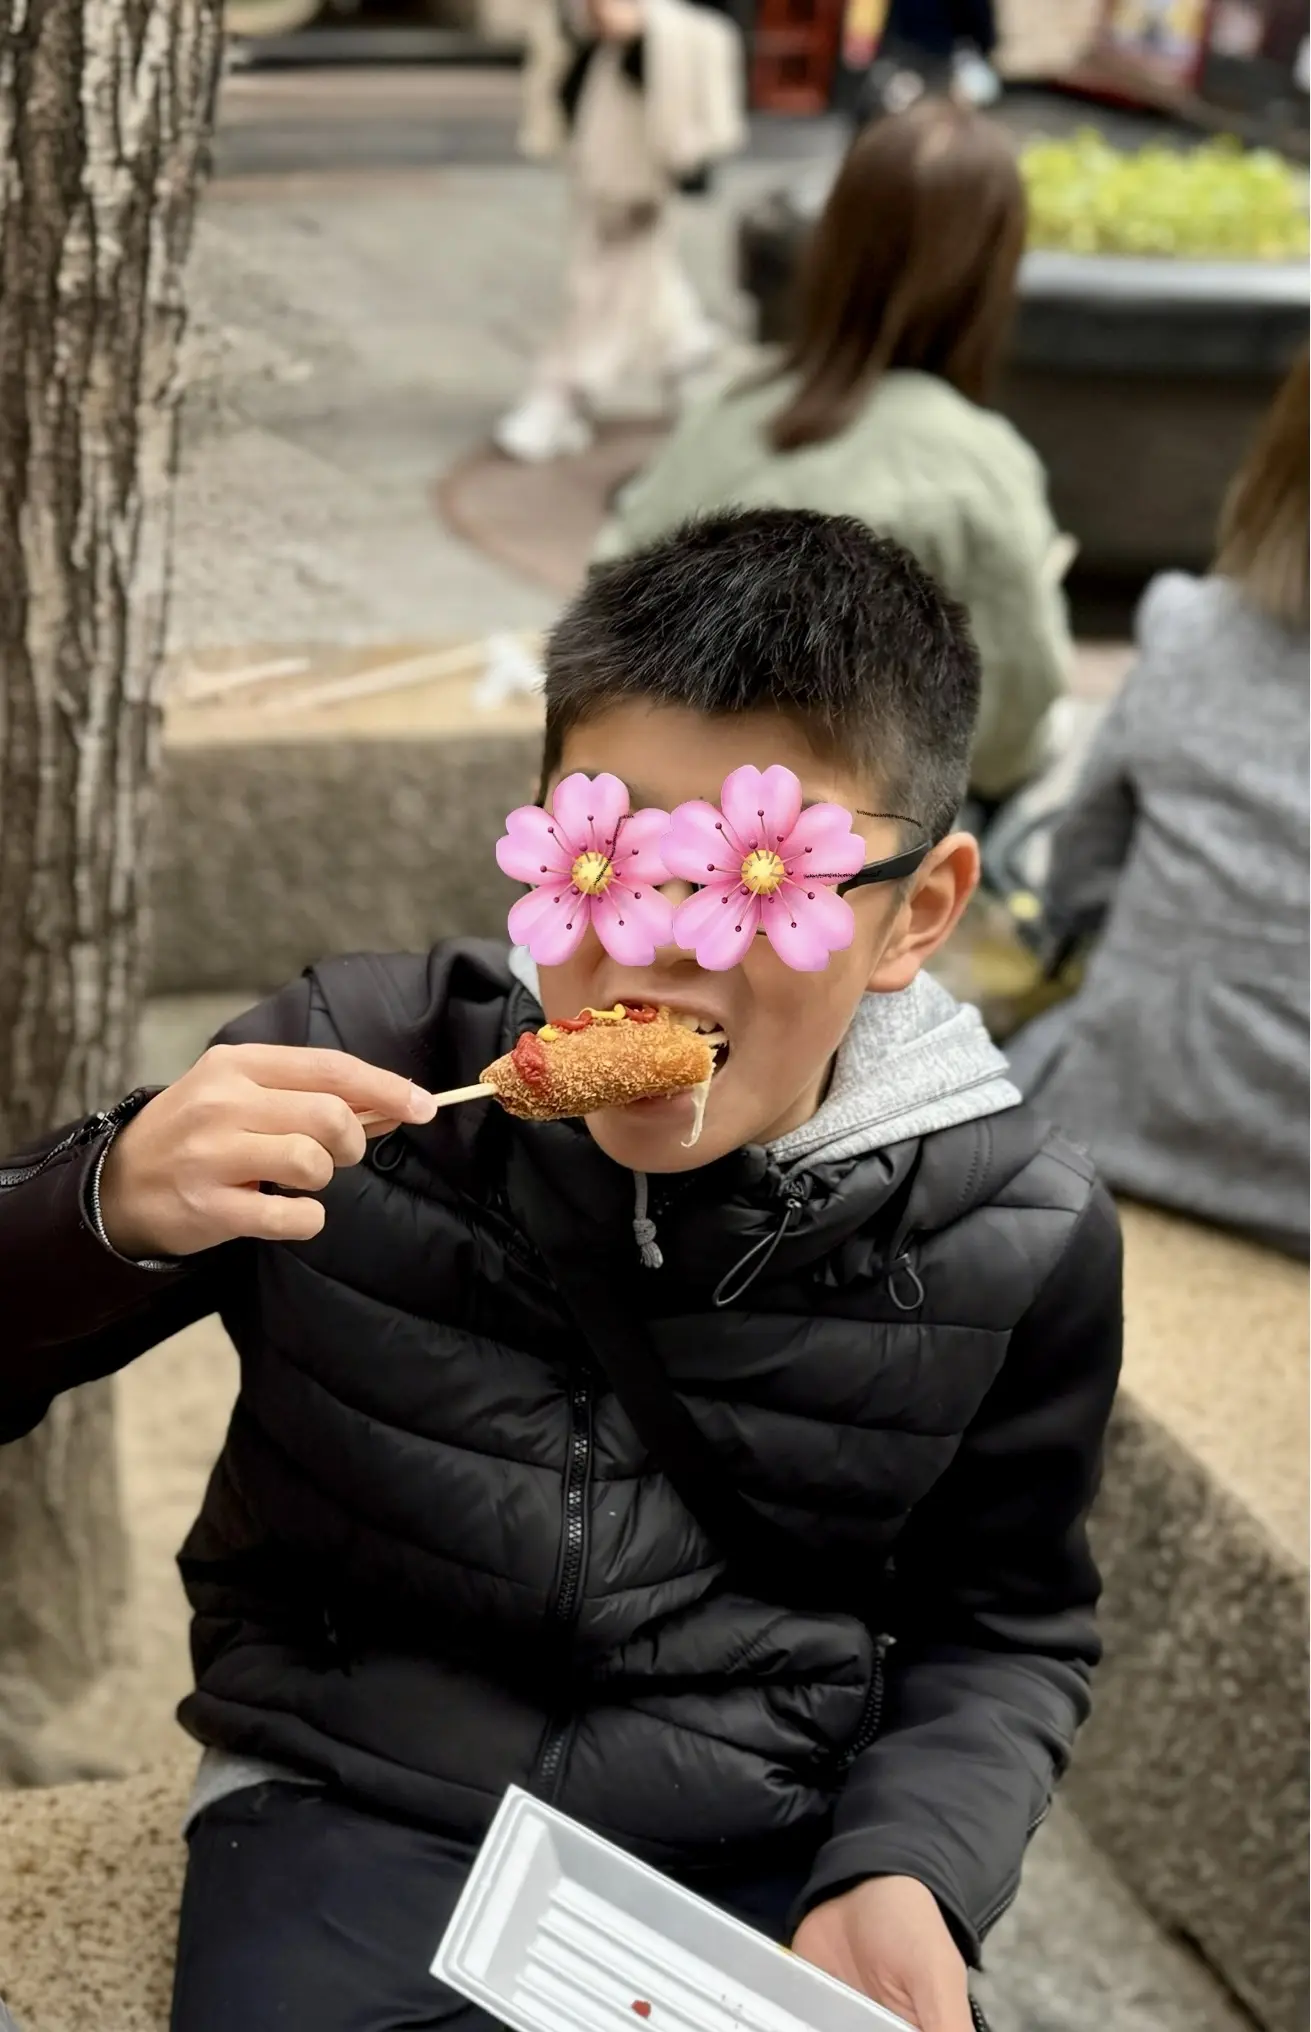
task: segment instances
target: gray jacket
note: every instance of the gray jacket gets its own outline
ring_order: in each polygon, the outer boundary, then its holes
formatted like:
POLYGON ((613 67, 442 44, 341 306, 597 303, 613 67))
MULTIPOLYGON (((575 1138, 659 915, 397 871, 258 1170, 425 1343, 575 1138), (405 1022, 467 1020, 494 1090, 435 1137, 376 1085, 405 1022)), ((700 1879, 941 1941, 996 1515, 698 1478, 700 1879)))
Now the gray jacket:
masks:
POLYGON ((1229 581, 1169 574, 1150 585, 1137 616, 1138 661, 1101 731, 1053 847, 1047 906, 1058 933, 1101 934, 1054 1060, 1026 1085, 1039 1106, 1089 1148, 1112 1187, 1306 1251, 1307 1241, 1308 1013, 1308 641, 1256 612, 1229 581))

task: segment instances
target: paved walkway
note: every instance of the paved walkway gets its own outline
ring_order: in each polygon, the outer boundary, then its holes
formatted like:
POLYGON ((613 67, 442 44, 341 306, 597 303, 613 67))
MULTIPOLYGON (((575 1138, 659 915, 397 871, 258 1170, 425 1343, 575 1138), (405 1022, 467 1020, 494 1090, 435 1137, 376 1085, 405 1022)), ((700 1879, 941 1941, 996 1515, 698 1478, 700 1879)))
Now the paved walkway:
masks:
MULTIPOLYGON (((444 638, 544 623, 558 599, 490 561, 439 526, 429 499, 434 482, 486 436, 497 415, 520 394, 529 362, 556 313, 566 220, 564 184, 555 169, 522 163, 512 152, 518 88, 513 72, 382 71, 243 74, 226 81, 217 151, 219 173, 203 206, 192 264, 194 383, 185 423, 172 639, 180 649, 249 642, 444 638)), ((734 327, 748 321, 732 283, 734 219, 744 203, 802 165, 833 163, 844 138, 840 122, 760 122, 753 156, 724 170, 711 197, 686 206, 687 258, 713 312, 734 327)))
MULTIPOLYGON (((487 435, 496 415, 521 392, 528 364, 556 312, 566 195, 555 170, 516 161, 512 147, 517 85, 513 72, 381 71, 251 74, 228 80, 218 147, 220 175, 204 202, 192 268, 195 384, 188 409, 179 510, 174 643, 188 648, 252 642, 443 638, 543 623, 557 599, 437 526, 429 496, 434 483, 487 435)), ((747 202, 785 179, 830 170, 846 138, 841 122, 757 120, 749 156, 721 171, 711 196, 685 205, 687 260, 712 312, 732 328, 749 329, 750 311, 735 289, 735 220, 747 202)), ((1050 97, 1018 99, 1006 114, 1018 131, 1078 123, 1087 111, 1050 97)))
MULTIPOLYGON (((210 194, 198 233, 193 276, 196 383, 188 408, 179 507, 173 640, 186 647, 255 640, 441 637, 541 624, 558 603, 440 529, 428 498, 435 480, 489 431, 497 414, 520 393, 530 358, 554 314, 565 219, 561 182, 549 169, 508 165, 357 175, 313 175, 218 185, 210 194)), ((779 173, 769 164, 736 166, 713 201, 688 211, 688 259, 714 311, 732 322, 742 315, 729 276, 732 222, 738 203, 779 173)))
POLYGON ((178 507, 173 638, 178 646, 285 640, 355 641, 458 635, 541 623, 555 604, 440 531, 429 504, 428 488, 516 393, 532 344, 553 302, 553 252, 564 226, 556 179, 525 167, 296 178, 215 187, 201 217, 193 268, 195 386, 188 406, 178 507))

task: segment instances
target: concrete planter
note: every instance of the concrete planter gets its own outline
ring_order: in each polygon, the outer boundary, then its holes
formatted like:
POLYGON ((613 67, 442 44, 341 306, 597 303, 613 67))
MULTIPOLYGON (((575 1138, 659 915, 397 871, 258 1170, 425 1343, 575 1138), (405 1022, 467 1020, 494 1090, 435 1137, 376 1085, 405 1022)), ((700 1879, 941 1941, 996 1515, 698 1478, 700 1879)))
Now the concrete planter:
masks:
MULTIPOLYGON (((1178 261, 1034 252, 1022 265, 1020 309, 998 405, 1034 447, 1047 469, 1054 513, 1080 544, 1080 570, 1116 578, 1144 579, 1165 567, 1204 568, 1213 551, 1214 530, 1224 492, 1271 397, 1306 336, 1310 295, 1305 264, 1178 261)), ((739 279, 758 306, 758 336, 771 344, 786 336, 796 261, 827 193, 815 184, 772 194, 744 216, 739 229, 739 279)))

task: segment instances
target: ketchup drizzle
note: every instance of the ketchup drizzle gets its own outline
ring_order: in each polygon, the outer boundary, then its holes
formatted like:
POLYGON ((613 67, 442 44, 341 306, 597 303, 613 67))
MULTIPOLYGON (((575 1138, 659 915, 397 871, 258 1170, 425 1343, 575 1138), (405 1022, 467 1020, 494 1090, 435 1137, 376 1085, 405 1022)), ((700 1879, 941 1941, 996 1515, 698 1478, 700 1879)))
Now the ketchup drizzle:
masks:
POLYGON ((529 1031, 522 1034, 513 1049, 511 1058, 520 1076, 528 1088, 540 1090, 550 1085, 550 1070, 544 1047, 535 1033, 529 1031))

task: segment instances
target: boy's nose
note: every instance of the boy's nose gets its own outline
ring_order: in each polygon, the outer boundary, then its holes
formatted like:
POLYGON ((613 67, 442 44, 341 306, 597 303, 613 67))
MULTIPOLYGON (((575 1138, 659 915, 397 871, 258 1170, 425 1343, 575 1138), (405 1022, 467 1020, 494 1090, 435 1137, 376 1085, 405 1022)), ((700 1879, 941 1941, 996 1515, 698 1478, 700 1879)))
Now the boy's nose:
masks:
MULTIPOLYGON (((660 892, 675 908, 689 896, 695 893, 696 885, 682 879, 671 879, 660 886, 660 892)), ((685 951, 671 937, 667 942, 657 947, 656 960, 657 965, 671 966, 675 964, 684 964, 693 957, 685 951)))

